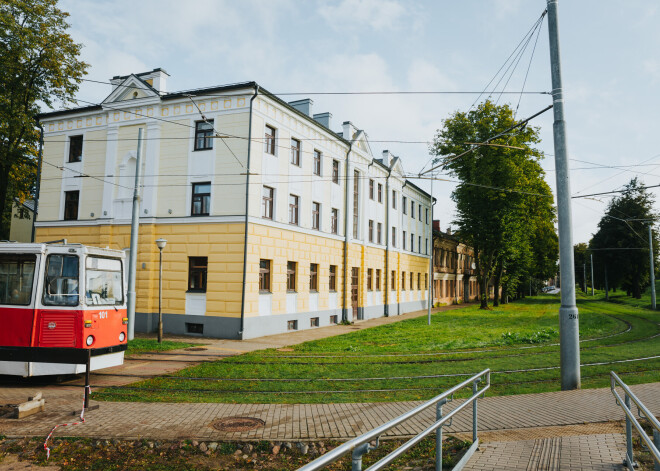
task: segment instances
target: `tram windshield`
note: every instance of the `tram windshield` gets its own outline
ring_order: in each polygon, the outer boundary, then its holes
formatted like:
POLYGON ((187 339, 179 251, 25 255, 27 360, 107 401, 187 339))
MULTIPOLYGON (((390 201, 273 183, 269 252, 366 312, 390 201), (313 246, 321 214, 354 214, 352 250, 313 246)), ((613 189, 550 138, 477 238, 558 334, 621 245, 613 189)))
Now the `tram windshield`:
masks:
POLYGON ((79 304, 79 260, 77 255, 50 254, 47 260, 45 287, 43 301, 45 305, 75 306, 79 304))
POLYGON ((34 275, 36 263, 36 255, 32 254, 0 254, 0 304, 11 305, 29 305, 31 301, 34 275))
POLYGON ((123 303, 122 274, 122 268, 121 261, 117 259, 104 258, 89 256, 86 262, 86 301, 87 305, 119 305, 123 303))

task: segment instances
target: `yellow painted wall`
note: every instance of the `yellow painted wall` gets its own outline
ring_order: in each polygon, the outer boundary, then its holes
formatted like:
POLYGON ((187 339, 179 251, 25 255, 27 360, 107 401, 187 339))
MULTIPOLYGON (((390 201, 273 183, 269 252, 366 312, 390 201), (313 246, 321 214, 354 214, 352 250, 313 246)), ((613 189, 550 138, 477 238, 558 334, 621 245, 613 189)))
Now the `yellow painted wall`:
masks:
POLYGON ((64 157, 65 147, 68 137, 63 135, 56 135, 54 136, 48 136, 44 139, 42 171, 41 176, 42 180, 40 188, 39 209, 38 221, 51 220, 58 220, 62 194, 62 170, 60 170, 64 157))
MULTIPOLYGON (((107 136, 105 130, 100 131, 86 132, 83 144, 83 173, 96 176, 105 174, 105 166, 106 144, 105 140, 107 136)), ((94 219, 102 216, 103 179, 85 178, 82 179, 81 196, 79 203, 78 218, 82 220, 87 219, 94 219), (93 218, 90 213, 94 213, 93 218)))

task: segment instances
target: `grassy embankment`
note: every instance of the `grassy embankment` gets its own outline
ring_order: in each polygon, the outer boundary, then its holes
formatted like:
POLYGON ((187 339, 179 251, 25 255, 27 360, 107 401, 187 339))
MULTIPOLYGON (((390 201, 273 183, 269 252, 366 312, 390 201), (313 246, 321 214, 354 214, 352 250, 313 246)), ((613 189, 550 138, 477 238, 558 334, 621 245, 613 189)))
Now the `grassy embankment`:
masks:
MULTIPOLYGON (((422 317, 293 346, 293 351, 264 350, 198 365, 181 371, 172 376, 146 380, 121 388, 107 389, 94 395, 96 399, 128 401, 272 403, 376 402, 427 399, 465 379, 467 374, 490 368, 493 373, 490 396, 559 390, 558 296, 542 295, 483 312, 476 306, 434 314, 431 325, 422 317)), ((660 314, 646 308, 645 300, 631 300, 621 293, 610 296, 611 302, 605 302, 602 292, 593 297, 579 294, 582 382, 584 388, 609 386, 609 371, 614 370, 629 384, 660 381, 660 358, 637 360, 642 358, 660 355, 660 314), (590 364, 615 361, 620 363, 597 365, 590 364)))

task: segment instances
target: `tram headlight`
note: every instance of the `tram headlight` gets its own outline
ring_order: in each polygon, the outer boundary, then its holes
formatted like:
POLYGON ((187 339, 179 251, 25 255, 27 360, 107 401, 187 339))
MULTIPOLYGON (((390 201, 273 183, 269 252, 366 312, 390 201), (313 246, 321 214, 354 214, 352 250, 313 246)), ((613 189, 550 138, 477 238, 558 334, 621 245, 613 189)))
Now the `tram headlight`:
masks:
POLYGON ((87 337, 86 342, 87 346, 91 346, 92 345, 94 341, 94 337, 91 335, 87 337))
POLYGON ((120 332, 119 337, 119 341, 122 342, 125 340, 125 334, 124 332, 120 332))

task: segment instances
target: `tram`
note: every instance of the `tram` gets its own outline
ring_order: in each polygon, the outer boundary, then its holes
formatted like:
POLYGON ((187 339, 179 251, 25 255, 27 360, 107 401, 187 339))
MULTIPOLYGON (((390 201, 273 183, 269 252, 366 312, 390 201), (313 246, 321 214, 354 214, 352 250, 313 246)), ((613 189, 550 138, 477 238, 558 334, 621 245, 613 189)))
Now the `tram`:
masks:
POLYGON ((124 275, 125 253, 121 251, 68 243, 64 240, 56 243, 0 243, 0 375, 32 376, 76 374, 86 372, 88 364, 90 371, 122 364, 127 344, 127 314, 124 275))

